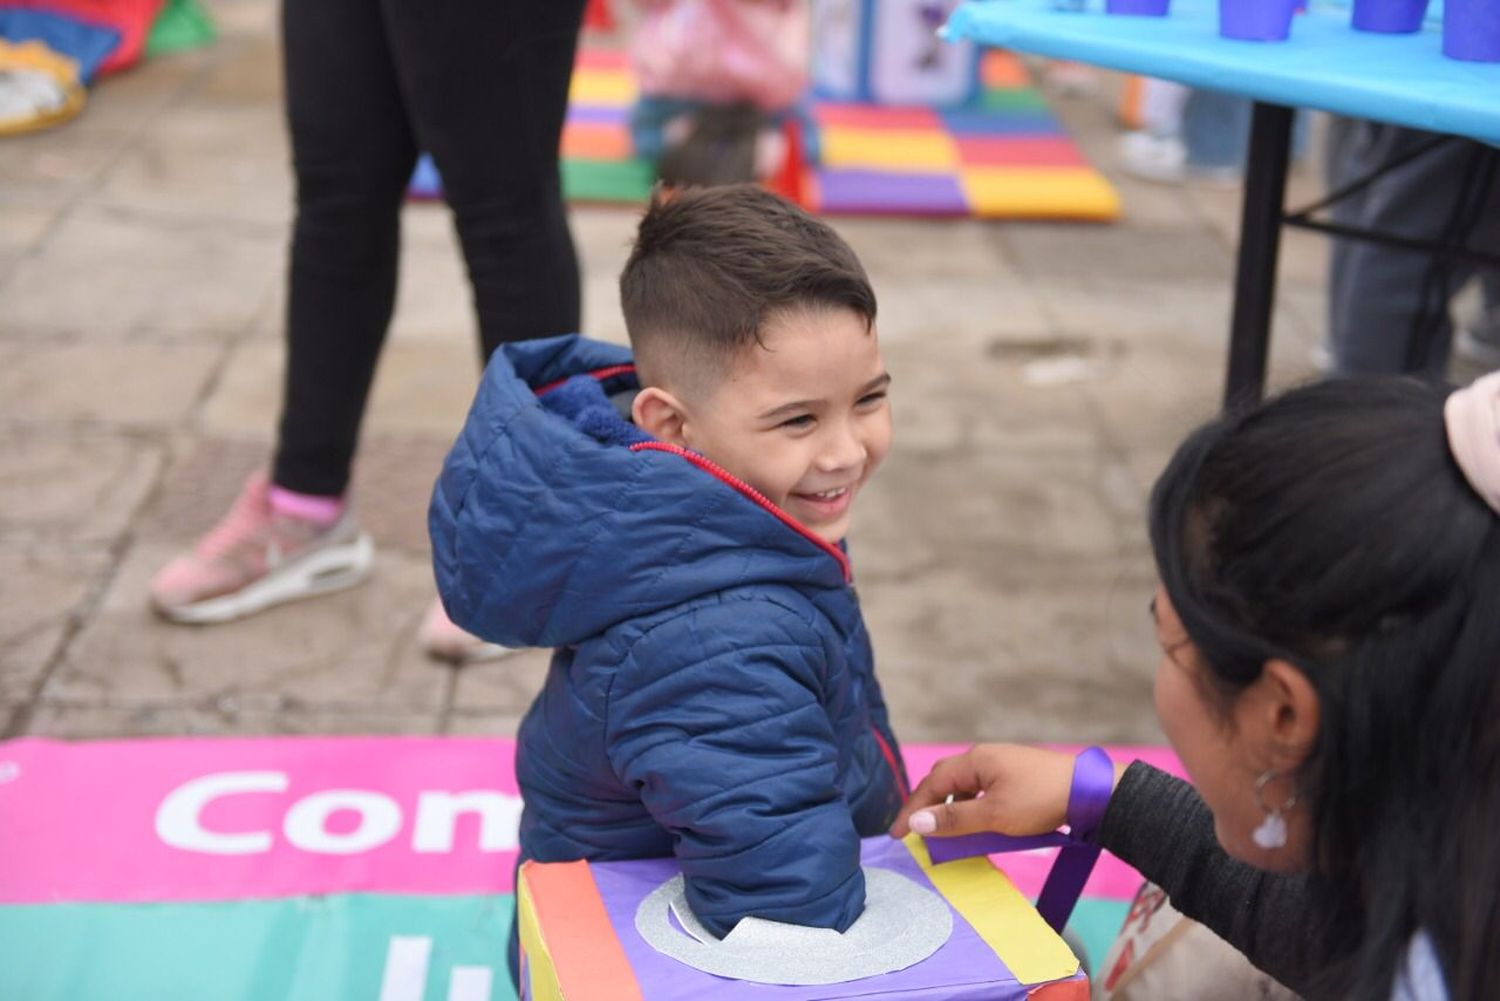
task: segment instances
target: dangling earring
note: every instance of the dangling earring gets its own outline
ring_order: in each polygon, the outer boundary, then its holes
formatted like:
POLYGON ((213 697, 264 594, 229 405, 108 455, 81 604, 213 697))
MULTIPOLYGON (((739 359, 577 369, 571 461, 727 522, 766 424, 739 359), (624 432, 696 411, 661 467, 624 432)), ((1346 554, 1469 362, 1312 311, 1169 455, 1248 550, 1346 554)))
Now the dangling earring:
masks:
POLYGON ((1282 774, 1274 770, 1268 770, 1257 779, 1254 788, 1254 796, 1257 807, 1265 814, 1263 821, 1252 832, 1252 840, 1259 847, 1266 850, 1278 849, 1286 846, 1288 835, 1284 812, 1289 812, 1295 805, 1298 799, 1295 792, 1279 807, 1267 808, 1263 798, 1263 793, 1267 784, 1282 774))

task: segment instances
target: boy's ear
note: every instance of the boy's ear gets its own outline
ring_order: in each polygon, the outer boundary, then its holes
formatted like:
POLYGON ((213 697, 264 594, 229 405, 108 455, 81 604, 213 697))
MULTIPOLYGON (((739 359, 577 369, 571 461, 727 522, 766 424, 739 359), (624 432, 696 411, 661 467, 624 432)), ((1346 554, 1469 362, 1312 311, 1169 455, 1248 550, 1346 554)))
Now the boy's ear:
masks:
POLYGON ((687 448, 685 429, 687 414, 680 400, 666 390, 653 386, 640 390, 632 403, 632 419, 637 426, 660 441, 687 448))

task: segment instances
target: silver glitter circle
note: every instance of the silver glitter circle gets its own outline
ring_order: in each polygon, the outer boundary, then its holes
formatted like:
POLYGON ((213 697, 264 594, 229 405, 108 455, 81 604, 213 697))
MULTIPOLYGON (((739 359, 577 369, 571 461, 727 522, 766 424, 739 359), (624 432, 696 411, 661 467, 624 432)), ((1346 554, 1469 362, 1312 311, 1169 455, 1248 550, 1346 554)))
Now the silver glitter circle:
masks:
POLYGON ((889 973, 914 965, 936 952, 952 934, 952 911, 938 894, 891 870, 865 866, 866 909, 846 932, 788 924, 754 917, 743 918, 722 940, 716 940, 694 917, 686 902, 683 876, 673 876, 645 898, 636 910, 635 927, 643 939, 660 953, 703 972, 722 977, 758 983, 801 986, 839 983, 889 973))

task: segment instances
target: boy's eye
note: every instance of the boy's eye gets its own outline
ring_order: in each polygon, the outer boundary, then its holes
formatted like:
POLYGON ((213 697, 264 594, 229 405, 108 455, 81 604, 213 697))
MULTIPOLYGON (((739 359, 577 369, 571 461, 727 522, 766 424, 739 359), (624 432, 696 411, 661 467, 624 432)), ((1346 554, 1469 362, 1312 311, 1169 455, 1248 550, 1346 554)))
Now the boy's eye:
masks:
POLYGON ((777 427, 797 429, 803 429, 812 427, 815 422, 815 418, 811 415, 805 414, 790 418, 782 422, 777 427))
POLYGON ((858 402, 858 406, 871 406, 886 398, 887 394, 884 390, 878 392, 870 393, 863 397, 858 402))

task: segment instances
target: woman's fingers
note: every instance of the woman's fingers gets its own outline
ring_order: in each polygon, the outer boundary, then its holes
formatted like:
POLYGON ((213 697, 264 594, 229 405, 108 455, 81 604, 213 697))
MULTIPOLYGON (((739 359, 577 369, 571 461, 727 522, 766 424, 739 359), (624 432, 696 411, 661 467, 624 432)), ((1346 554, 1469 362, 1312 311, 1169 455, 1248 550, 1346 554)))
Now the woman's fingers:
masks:
POLYGON ((926 808, 945 803, 951 797, 957 799, 970 799, 983 789, 973 763, 972 751, 940 760, 913 791, 892 826, 891 835, 902 838, 910 830, 909 819, 913 814, 926 808))
POLYGON ((913 812, 906 821, 911 831, 920 835, 945 837, 1000 830, 1004 826, 1002 818, 992 803, 984 797, 962 801, 944 802, 913 812))
POLYGON ((1053 751, 1011 744, 977 745, 963 754, 941 760, 915 790, 892 825, 891 834, 900 838, 911 832, 926 835, 951 836, 990 830, 1016 836, 1054 830, 1065 821, 1073 764, 1073 756, 1053 751))

